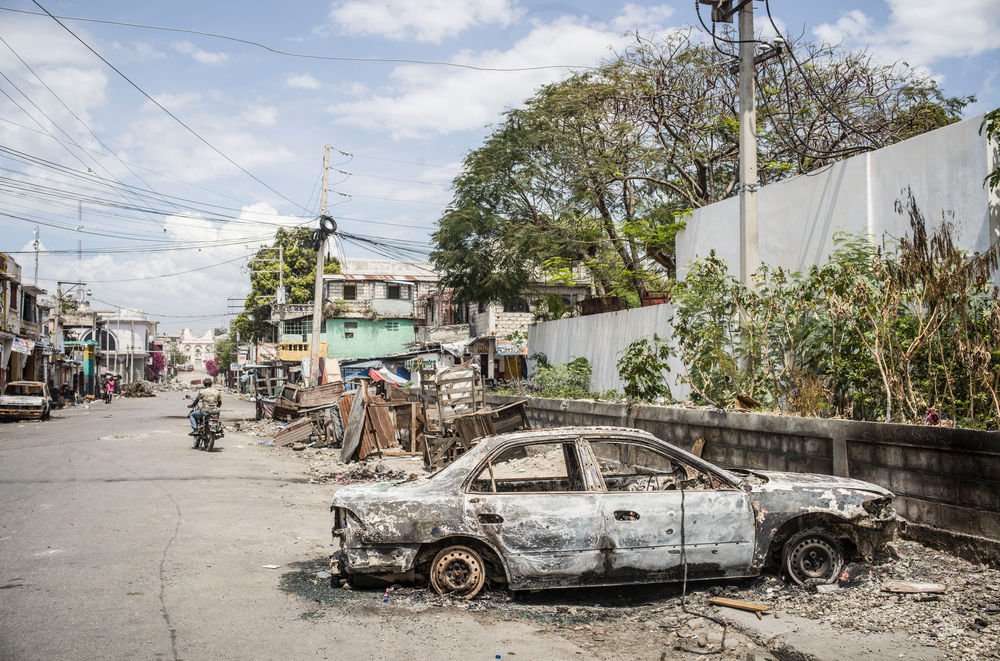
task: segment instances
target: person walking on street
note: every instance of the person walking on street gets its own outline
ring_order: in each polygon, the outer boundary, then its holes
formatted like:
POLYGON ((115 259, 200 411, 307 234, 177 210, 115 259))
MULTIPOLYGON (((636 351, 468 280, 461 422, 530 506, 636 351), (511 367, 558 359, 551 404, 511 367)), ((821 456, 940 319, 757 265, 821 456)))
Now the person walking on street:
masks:
POLYGON ((104 391, 105 389, 105 394, 104 398, 106 404, 111 404, 112 398, 114 391, 114 386, 113 381, 109 379, 106 381, 104 391))
POLYGON ((195 436, 201 420, 206 413, 215 412, 221 409, 221 392, 213 387, 213 379, 207 376, 203 381, 203 388, 197 395, 188 408, 193 409, 189 415, 189 419, 192 429, 189 436, 195 436))

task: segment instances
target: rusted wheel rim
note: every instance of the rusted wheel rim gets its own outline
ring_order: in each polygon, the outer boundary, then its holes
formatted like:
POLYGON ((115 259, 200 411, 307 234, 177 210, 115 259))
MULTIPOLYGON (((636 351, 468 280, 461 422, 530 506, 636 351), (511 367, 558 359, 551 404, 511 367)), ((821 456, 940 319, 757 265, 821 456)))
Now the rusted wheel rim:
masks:
POLYGON ((479 592, 485 581, 485 573, 481 558, 477 552, 467 547, 455 546, 441 550, 437 555, 432 563, 430 577, 432 586, 437 593, 444 596, 453 596, 469 599, 479 592))
POLYGON ((788 569, 797 583, 805 585, 828 582, 834 579, 839 571, 838 552, 829 541, 821 537, 810 537, 800 541, 794 548, 789 556, 788 569))

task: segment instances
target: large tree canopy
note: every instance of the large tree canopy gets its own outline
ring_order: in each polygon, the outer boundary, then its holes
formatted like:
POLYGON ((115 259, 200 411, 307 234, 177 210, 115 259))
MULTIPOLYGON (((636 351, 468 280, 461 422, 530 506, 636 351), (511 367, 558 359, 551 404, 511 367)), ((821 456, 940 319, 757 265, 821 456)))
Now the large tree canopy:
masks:
MULTIPOLYGON (((316 269, 316 252, 313 246, 313 231, 307 228, 300 227, 291 229, 281 228, 277 230, 273 244, 260 249, 251 262, 252 269, 250 274, 251 290, 245 301, 244 310, 232 323, 231 328, 234 335, 238 331, 241 340, 254 341, 269 337, 273 328, 270 322, 272 307, 279 284, 279 276, 283 277, 287 303, 308 303, 313 301, 316 269), (278 246, 283 248, 283 274, 279 274, 278 246)), ((325 273, 340 273, 340 263, 328 257, 324 269, 325 273)))
MULTIPOLYGON (((514 301, 540 276, 568 278, 572 266, 585 266, 600 291, 635 296, 674 274, 674 236, 688 211, 738 193, 738 82, 730 57, 682 32, 659 41, 637 38, 635 45, 602 67, 541 88, 523 107, 511 110, 481 146, 467 155, 462 174, 454 180, 454 198, 439 222, 432 259, 444 275, 444 283, 469 300, 514 301)), ((800 43, 793 45, 795 57, 776 57, 758 67, 757 119, 760 184, 766 184, 812 170, 861 151, 886 145, 952 122, 971 98, 946 98, 933 81, 904 64, 880 65, 866 55, 800 43)))

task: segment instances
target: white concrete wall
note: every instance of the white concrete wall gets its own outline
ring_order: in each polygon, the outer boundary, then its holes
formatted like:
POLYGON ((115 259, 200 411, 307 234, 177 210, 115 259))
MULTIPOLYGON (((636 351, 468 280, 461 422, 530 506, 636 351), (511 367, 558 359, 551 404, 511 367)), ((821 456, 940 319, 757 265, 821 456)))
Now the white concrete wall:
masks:
MULTIPOLYGON (((1000 204, 981 184, 996 158, 988 143, 978 132, 982 119, 980 115, 882 149, 850 158, 818 171, 760 188, 759 197, 760 261, 799 272, 825 260, 833 250, 835 232, 868 233, 876 240, 897 239, 909 231, 908 217, 895 212, 895 201, 904 199, 906 187, 910 188, 930 227, 940 224, 943 213, 958 229, 960 247, 970 251, 983 251, 1000 238, 1000 204)), ((731 274, 739 275, 739 211, 737 197, 695 210, 677 239, 677 257, 681 278, 693 259, 707 256, 712 249, 727 261, 731 274)))
MULTIPOLYGON (((591 391, 596 392, 614 389, 621 391, 624 387, 618 376, 617 367, 619 356, 633 341, 656 334, 669 338, 673 335, 670 321, 673 315, 673 306, 668 304, 531 324, 528 328, 528 354, 540 352, 545 354, 551 363, 567 363, 578 357, 586 357, 592 366, 591 391)), ((673 360, 671 364, 671 373, 668 381, 674 398, 685 398, 688 388, 677 386, 676 377, 683 368, 679 361, 673 360)))

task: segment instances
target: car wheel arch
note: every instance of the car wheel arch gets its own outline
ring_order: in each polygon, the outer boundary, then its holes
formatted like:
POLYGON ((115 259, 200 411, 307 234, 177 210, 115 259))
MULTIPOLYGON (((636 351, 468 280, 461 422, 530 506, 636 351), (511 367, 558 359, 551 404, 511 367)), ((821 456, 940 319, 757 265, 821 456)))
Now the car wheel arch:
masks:
POLYGON ((509 584, 510 575, 505 561, 494 545, 484 538, 466 535, 451 535, 421 545, 417 553, 413 564, 414 568, 419 570, 428 566, 438 551, 449 546, 469 546, 480 553, 487 565, 488 569, 500 570, 487 573, 487 578, 491 580, 501 578, 503 582, 509 584))
POLYGON ((820 512, 812 512, 797 515, 790 518, 774 529, 768 540, 762 560, 766 562, 776 561, 780 563, 784 544, 792 537, 798 533, 810 529, 822 529, 841 543, 846 558, 854 555, 857 550, 856 543, 852 536, 846 532, 845 527, 854 527, 848 519, 830 513, 820 512))

